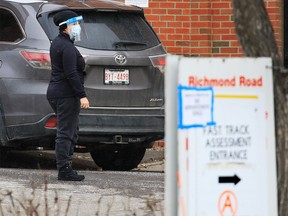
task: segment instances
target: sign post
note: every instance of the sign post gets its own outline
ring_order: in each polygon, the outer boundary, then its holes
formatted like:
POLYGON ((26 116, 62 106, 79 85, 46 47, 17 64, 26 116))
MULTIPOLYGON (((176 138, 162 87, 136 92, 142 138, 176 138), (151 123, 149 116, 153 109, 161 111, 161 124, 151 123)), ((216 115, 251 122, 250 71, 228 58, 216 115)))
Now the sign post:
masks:
POLYGON ((177 215, 177 193, 178 195, 177 186, 177 178, 178 162, 177 164, 178 158, 177 150, 178 152, 177 141, 177 95, 178 75, 177 71, 178 69, 179 57, 177 56, 167 55, 167 67, 165 71, 165 119, 165 216, 173 216, 177 215))
POLYGON ((179 61, 177 72, 178 76, 178 95, 177 99, 178 109, 178 131, 177 135, 178 143, 178 215, 201 216, 211 215, 220 216, 236 216, 240 215, 251 216, 277 216, 277 199, 275 137, 272 76, 272 64, 270 58, 229 58, 225 59, 217 58, 188 58, 182 57, 179 61))

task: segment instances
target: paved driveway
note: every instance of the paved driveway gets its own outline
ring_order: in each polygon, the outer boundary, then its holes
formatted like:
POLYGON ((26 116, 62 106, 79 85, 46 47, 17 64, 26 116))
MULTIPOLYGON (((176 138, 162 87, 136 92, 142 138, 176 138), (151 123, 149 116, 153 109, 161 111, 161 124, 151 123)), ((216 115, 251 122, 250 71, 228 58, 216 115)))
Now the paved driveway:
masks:
MULTIPOLYGON (((0 215, 19 215, 27 215, 23 212, 35 211, 33 215, 67 215, 71 216, 76 215, 82 216, 101 215, 113 215, 117 216, 126 215, 164 215, 164 185, 163 160, 158 160, 164 152, 153 152, 147 153, 145 158, 137 170, 126 172, 115 172, 101 171, 91 161, 86 154, 76 154, 73 164, 77 168, 80 173, 85 175, 86 179, 82 182, 61 182, 56 179, 57 173, 54 167, 53 154, 49 153, 44 157, 45 152, 37 152, 41 160, 31 153, 18 153, 13 156, 19 159, 12 167, 0 168, 0 215), (153 170, 153 163, 155 164, 156 170, 153 170), (20 169, 16 167, 21 165, 24 167, 20 169), (152 172, 146 172, 150 169, 152 172), (32 163, 28 165, 30 160, 32 163), (29 166, 34 168, 33 170, 29 166)), ((13 160, 12 154, 10 160, 13 160)))

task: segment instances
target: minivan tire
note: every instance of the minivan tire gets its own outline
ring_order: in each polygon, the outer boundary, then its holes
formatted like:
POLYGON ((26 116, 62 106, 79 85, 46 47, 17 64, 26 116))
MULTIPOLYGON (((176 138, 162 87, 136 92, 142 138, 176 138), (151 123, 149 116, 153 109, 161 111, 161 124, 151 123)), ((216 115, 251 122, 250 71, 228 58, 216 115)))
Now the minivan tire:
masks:
POLYGON ((7 149, 3 147, 0 147, 0 167, 1 167, 6 163, 7 157, 7 149))
POLYGON ((94 150, 90 152, 91 156, 96 164, 102 168, 104 170, 126 171, 136 168, 143 158, 145 154, 146 150, 146 148, 137 147, 133 146, 121 146, 120 148, 118 147, 111 148, 106 148, 99 150, 94 150))

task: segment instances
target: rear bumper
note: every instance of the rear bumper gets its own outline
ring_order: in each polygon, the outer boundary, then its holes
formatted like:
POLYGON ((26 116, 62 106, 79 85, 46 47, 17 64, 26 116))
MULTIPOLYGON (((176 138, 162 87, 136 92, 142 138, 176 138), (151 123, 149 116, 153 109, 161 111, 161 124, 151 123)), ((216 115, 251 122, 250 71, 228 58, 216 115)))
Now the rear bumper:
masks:
POLYGON ((163 139, 164 135, 164 116, 130 116, 126 115, 122 116, 94 116, 89 115, 85 116, 81 116, 80 121, 79 141, 77 142, 81 145, 94 145, 95 143, 102 144, 132 144, 141 143, 142 145, 147 144, 147 147, 152 147, 148 145, 153 141, 163 139))
MULTIPOLYGON (((108 115, 103 115, 81 114, 79 121, 79 138, 78 143, 79 145, 88 146, 100 144, 130 144, 137 143, 148 144, 156 140, 162 139, 164 136, 164 115, 124 115, 120 116, 108 115)), ((35 146, 45 146, 54 145, 54 139, 56 132, 56 128, 46 128, 45 123, 53 114, 51 113, 43 118, 38 122, 31 124, 19 125, 11 126, 6 128, 11 138, 6 145, 18 143, 24 144, 26 146, 32 145, 35 146)))
POLYGON ((135 134, 158 133, 164 133, 164 116, 147 116, 141 115, 143 116, 134 115, 112 116, 108 116, 86 115, 80 115, 80 129, 79 134, 81 135, 98 133, 96 134, 126 134, 124 133, 135 134))

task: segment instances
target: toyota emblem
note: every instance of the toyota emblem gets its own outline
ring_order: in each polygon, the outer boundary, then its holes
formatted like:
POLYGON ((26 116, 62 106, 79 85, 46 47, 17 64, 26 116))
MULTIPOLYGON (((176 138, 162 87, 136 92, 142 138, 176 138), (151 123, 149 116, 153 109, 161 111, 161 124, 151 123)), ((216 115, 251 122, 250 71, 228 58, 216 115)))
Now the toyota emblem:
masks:
POLYGON ((120 55, 116 55, 115 58, 115 62, 120 65, 122 65, 126 64, 127 60, 126 56, 122 55, 118 54, 120 55))

